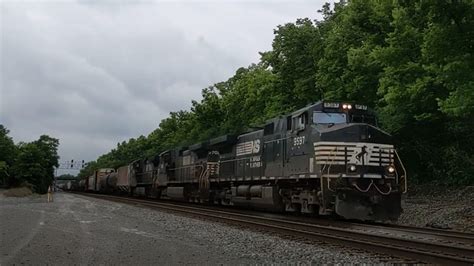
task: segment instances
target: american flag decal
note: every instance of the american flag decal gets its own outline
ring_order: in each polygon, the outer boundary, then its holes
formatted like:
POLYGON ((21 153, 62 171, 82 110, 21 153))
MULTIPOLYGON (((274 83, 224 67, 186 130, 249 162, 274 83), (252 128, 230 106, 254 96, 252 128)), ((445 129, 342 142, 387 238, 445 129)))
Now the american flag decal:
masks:
POLYGON ((260 149, 260 141, 258 138, 257 140, 249 141, 241 143, 238 143, 236 147, 236 156, 248 155, 250 154, 259 153, 260 149))

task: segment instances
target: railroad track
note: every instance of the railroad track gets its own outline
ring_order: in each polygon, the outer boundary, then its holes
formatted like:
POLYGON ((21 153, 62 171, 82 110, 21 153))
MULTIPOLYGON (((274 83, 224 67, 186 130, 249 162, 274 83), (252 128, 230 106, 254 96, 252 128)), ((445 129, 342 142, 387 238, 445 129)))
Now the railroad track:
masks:
POLYGON ((91 194, 79 193, 83 195, 124 203, 132 204, 207 218, 215 219, 220 221, 261 228, 289 235, 312 239, 333 244, 341 245, 396 257, 408 259, 412 262, 420 262, 453 265, 474 265, 474 234, 404 226, 350 223, 337 222, 324 224, 307 222, 298 221, 291 219, 278 218, 246 213, 200 206, 180 204, 158 201, 97 194, 91 194))

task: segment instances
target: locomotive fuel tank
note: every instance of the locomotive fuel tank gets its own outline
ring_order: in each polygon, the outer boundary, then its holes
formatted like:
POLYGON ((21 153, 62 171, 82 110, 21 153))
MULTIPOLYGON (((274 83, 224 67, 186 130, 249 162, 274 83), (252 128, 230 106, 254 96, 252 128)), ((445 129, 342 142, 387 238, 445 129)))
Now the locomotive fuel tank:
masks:
POLYGON ((185 191, 185 187, 168 187, 165 194, 170 198, 174 200, 177 200, 182 201, 187 200, 187 196, 185 191))
POLYGON ((232 201, 234 205, 238 206, 242 206, 253 207, 253 208, 271 211, 282 211, 284 207, 277 186, 247 185, 242 185, 235 187, 231 187, 232 195, 232 201))

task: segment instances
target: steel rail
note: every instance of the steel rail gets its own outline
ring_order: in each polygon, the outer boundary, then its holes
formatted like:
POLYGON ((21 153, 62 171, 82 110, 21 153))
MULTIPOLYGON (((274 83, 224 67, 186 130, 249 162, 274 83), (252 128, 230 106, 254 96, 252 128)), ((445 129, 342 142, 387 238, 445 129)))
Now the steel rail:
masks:
POLYGON ((419 227, 404 225, 384 223, 374 222, 360 222, 346 221, 338 219, 333 219, 313 217, 306 217, 305 222, 313 224, 322 224, 343 227, 349 227, 356 230, 368 230, 372 231, 376 230, 380 230, 386 233, 396 233, 400 234, 405 232, 423 236, 428 236, 429 238, 438 237, 442 238, 437 240, 447 240, 461 244, 465 244, 474 247, 474 234, 465 232, 423 227, 419 227))
POLYGON ((462 247, 430 242, 391 236, 378 235, 341 228, 278 219, 246 214, 212 209, 193 206, 179 205, 147 200, 106 195, 90 194, 86 194, 80 193, 84 195, 126 203, 132 203, 148 207, 195 215, 201 217, 212 218, 221 221, 229 221, 244 225, 250 225, 281 232, 292 235, 296 235, 321 241, 333 243, 366 250, 370 252, 376 252, 404 258, 414 259, 423 262, 439 264, 462 265, 474 265, 474 249, 467 247, 462 247))
POLYGON ((385 225, 375 224, 375 226, 377 226, 381 228, 386 228, 401 231, 417 233, 430 235, 443 236, 457 239, 461 240, 472 241, 473 245, 474 245, 474 234, 464 233, 464 232, 444 230, 441 229, 431 228, 415 227, 402 225, 386 224, 385 225))

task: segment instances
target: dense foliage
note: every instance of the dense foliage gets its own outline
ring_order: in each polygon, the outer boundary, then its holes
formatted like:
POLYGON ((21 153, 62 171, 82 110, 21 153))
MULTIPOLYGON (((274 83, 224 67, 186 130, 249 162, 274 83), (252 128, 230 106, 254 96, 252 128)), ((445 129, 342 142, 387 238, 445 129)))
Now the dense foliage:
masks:
POLYGON ((166 149, 196 142, 225 133, 240 132, 246 128, 260 124, 269 118, 322 99, 352 101, 372 106, 380 113, 380 125, 394 136, 412 180, 423 182, 455 183, 459 184, 474 183, 474 57, 474 1, 401 1, 354 0, 336 3, 332 9, 328 3, 322 7, 323 21, 312 21, 306 18, 277 27, 271 51, 261 53, 261 62, 237 70, 234 76, 203 90, 201 102, 193 101, 191 111, 172 112, 150 135, 118 144, 116 148, 91 163, 80 175, 85 177, 96 167, 117 167, 137 158, 153 155, 166 149))
POLYGON ((33 186, 34 190, 39 193, 45 193, 48 187, 52 182, 54 175, 54 167, 58 167, 58 161, 59 157, 57 151, 59 141, 46 135, 42 135, 38 140, 32 142, 26 143, 21 142, 15 145, 11 137, 8 136, 9 132, 4 126, 0 124, 0 184, 4 186, 16 186, 27 183, 33 186))

